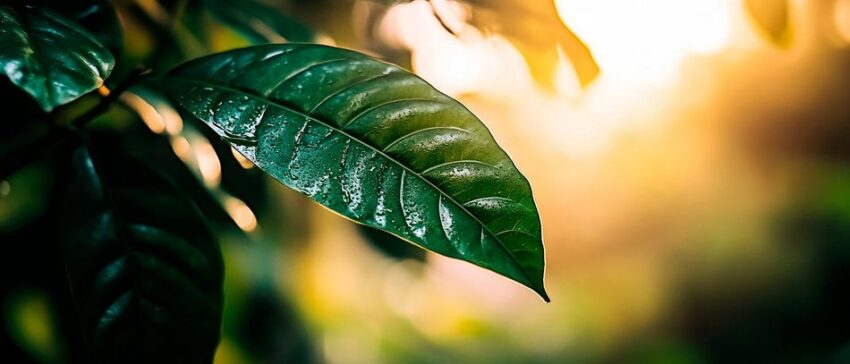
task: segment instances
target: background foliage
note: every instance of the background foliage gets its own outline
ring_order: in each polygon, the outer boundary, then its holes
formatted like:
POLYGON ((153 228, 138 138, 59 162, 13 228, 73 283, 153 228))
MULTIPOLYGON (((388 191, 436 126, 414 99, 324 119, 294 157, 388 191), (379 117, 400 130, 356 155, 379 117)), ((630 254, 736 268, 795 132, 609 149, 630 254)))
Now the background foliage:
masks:
MULTIPOLYGON (((184 117, 155 89, 134 87, 91 127, 120 135, 125 151, 179 182, 209 219, 219 238, 226 268, 221 339, 214 358, 219 363, 284 362, 308 363, 581 362, 735 362, 842 363, 850 361, 850 299, 845 288, 850 264, 850 179, 846 138, 850 117, 845 106, 850 76, 850 1, 648 1, 636 9, 627 1, 559 1, 533 21, 521 16, 530 2, 447 1, 396 3, 380 1, 208 1, 115 1, 124 28, 123 39, 104 41, 110 49, 124 48, 113 78, 124 79, 138 63, 161 73, 184 60, 257 42, 312 40, 362 50, 410 69, 478 114, 533 185, 541 213, 548 265, 546 281, 554 302, 547 304, 502 278, 398 242, 391 236, 357 227, 270 180, 197 121, 184 117)), ((0 216, 3 324, 0 351, 12 362, 78 362, 84 355, 72 313, 60 252, 32 242, 59 243, 59 231, 40 228, 61 219, 58 206, 70 180, 61 158, 47 157, 0 181, 0 216)), ((47 131, 7 118, 0 141, 0 154, 24 146, 47 131)), ((2 86, 2 109, 24 111, 39 106, 2 86)), ((75 109, 58 112, 77 115, 97 103, 97 97, 86 98, 75 109)))

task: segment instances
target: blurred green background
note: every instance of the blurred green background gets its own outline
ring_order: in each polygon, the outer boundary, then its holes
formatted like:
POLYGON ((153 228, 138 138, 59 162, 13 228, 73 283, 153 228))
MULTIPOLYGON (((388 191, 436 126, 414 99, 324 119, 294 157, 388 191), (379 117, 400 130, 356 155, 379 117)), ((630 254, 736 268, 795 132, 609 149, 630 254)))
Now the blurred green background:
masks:
MULTIPOLYGON (((407 67, 466 105, 481 118, 531 182, 542 218, 547 260, 546 281, 553 303, 545 304, 530 291, 485 270, 419 250, 392 237, 354 225, 271 180, 149 90, 136 87, 94 125, 110 131, 129 132, 123 145, 178 179, 192 180, 198 188, 187 191, 212 218, 219 232, 226 266, 224 319, 217 363, 850 363, 850 89, 850 0, 645 0, 557 0, 550 12, 534 13, 536 1, 411 1, 266 1, 270 7, 301 21, 315 31, 315 41, 360 50, 407 67), (595 74, 548 28, 553 18, 584 42, 600 72, 595 74)), ((62 170, 46 159, 0 182, 0 218, 2 286, 0 351, 14 362, 74 363, 80 355, 61 261, 35 242, 56 242, 56 232, 41 228, 51 217, 54 187, 63 184, 62 170)), ((217 18, 185 1, 117 1, 124 27, 125 64, 145 63, 159 72, 189 57, 250 44, 251 38, 222 26, 217 18)))

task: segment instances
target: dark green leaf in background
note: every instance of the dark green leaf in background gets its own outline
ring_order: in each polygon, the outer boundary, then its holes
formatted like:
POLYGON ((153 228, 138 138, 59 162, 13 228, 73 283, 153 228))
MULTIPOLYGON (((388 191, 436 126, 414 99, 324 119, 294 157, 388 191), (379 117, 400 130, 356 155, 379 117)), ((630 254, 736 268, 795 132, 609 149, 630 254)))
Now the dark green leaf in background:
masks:
POLYGON ((213 15, 232 27, 255 44, 294 42, 310 42, 314 40, 314 34, 308 27, 297 20, 284 14, 278 9, 269 6, 257 1, 249 0, 207 0, 208 7, 213 15))
POLYGON ((47 8, 80 25, 111 50, 115 56, 119 55, 123 47, 123 31, 116 10, 111 1, 107 0, 70 0, 66 1, 46 0, 8 0, 7 3, 16 9, 28 6, 39 8, 47 8))
POLYGON ((217 242, 197 208, 174 186, 115 147, 96 139, 88 146, 79 147, 72 156, 72 170, 62 219, 63 247, 66 265, 73 293, 93 362, 102 363, 210 363, 218 343, 222 308, 223 263, 217 242))
POLYGON ((46 112, 58 106, 70 102, 102 85, 114 66, 115 59, 106 47, 95 37, 76 23, 53 11, 41 8, 0 6, 0 65, 11 82, 31 95, 46 112))
POLYGON ((169 73, 160 85, 185 109, 208 124, 250 160, 279 181, 354 221, 385 230, 440 254, 468 261, 516 280, 548 299, 543 287, 544 255, 539 218, 529 184, 493 139, 486 127, 460 103, 447 97, 416 76, 353 51, 317 45, 287 44, 250 47, 206 57, 186 63, 169 73))
POLYGON ((122 28, 117 15, 116 10, 110 1, 91 1, 87 2, 73 1, 67 1, 68 5, 72 4, 76 4, 73 15, 73 19, 88 30, 98 38, 102 44, 108 47, 113 53, 116 56, 120 55, 123 47, 123 39, 122 28))
MULTIPOLYGON (((121 140, 128 152, 149 167, 166 176, 182 189, 185 193, 200 209, 206 219, 216 230, 225 231, 237 231, 238 228, 213 195, 189 169, 174 153, 167 137, 150 132, 141 121, 137 121, 121 140)), ((139 88, 133 91, 140 92, 139 88)))

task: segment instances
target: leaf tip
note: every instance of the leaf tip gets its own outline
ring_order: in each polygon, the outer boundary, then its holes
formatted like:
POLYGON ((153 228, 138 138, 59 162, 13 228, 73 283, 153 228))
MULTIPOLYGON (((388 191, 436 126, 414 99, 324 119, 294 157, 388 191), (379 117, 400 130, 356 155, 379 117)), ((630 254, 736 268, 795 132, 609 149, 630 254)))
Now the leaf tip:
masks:
POLYGON ((535 292, 539 297, 543 299, 545 303, 550 303, 551 301, 549 296, 545 289, 544 284, 542 278, 534 283, 530 282, 523 283, 523 285, 535 292))
POLYGON ((534 291, 543 299, 545 303, 550 303, 551 301, 550 297, 549 296, 541 284, 541 286, 537 288, 534 288, 534 291))

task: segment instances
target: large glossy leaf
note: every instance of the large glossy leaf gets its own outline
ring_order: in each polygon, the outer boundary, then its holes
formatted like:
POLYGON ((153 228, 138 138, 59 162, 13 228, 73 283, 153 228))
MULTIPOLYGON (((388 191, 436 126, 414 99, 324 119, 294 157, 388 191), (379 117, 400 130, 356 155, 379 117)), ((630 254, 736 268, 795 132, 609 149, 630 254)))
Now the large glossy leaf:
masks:
POLYGON ((100 41, 76 23, 50 10, 41 8, 0 6, 0 65, 11 82, 31 95, 46 112, 58 106, 67 103, 100 86, 110 73, 114 65, 114 57, 100 41))
POLYGON ((314 36, 311 30, 299 21, 284 14, 279 10, 254 0, 205 0, 213 15, 231 26, 255 44, 290 42, 313 42, 314 36))
POLYGON ((419 78, 396 67, 352 51, 318 45, 286 44, 251 47, 193 60, 167 74, 162 84, 187 111, 204 121, 256 165, 286 185, 305 194, 329 208, 357 222, 385 230, 438 253, 474 263, 518 281, 547 298, 543 286, 544 257, 539 219, 528 183, 478 119, 461 104, 444 95, 419 78))
POLYGON ((68 191, 62 218, 63 248, 67 270, 86 339, 90 346, 91 362, 102 363, 210 363, 218 342, 222 305, 222 260, 217 243, 197 208, 174 186, 115 147, 95 138, 90 145, 78 148, 72 155, 72 172, 67 183, 68 191))

